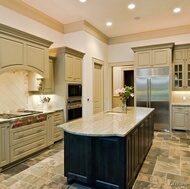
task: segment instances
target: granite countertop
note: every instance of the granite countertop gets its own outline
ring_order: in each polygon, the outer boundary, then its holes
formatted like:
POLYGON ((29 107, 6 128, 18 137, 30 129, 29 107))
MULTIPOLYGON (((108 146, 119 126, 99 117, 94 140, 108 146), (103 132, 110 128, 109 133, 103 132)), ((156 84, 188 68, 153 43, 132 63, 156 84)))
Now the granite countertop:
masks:
MULTIPOLYGON (((39 110, 33 109, 29 109, 32 110, 36 111, 40 111, 42 112, 38 114, 40 114, 44 113, 48 114, 49 113, 53 113, 59 111, 63 111, 63 109, 59 108, 60 109, 55 108, 53 109, 43 110, 39 109, 41 110, 37 109, 39 110)), ((17 119, 20 117, 15 117, 17 118, 5 119, 0 118, 0 123, 9 122, 12 120, 17 119)))
POLYGON ((127 114, 126 112, 122 112, 120 107, 119 107, 112 109, 112 110, 99 113, 87 118, 82 118, 72 121, 63 124, 56 127, 60 128, 69 133, 80 135, 93 136, 119 136, 123 137, 127 135, 130 131, 144 119, 152 112, 155 110, 152 108, 131 107, 127 107, 127 114))

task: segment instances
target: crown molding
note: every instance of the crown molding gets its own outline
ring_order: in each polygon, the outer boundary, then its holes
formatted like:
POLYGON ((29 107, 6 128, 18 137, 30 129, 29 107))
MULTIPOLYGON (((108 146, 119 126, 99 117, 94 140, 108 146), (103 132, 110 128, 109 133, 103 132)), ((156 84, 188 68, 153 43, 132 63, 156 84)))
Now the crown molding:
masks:
POLYGON ((150 31, 140 33, 132 34, 121 36, 109 38, 108 43, 108 45, 124 43, 128 42, 132 42, 136 41, 145 40, 151 39, 164 37, 178 35, 186 34, 190 34, 190 25, 185 25, 181 26, 175 27, 163 29, 150 31))
POLYGON ((84 19, 83 21, 75 22, 76 23, 65 24, 64 27, 64 33, 69 33, 83 30, 84 31, 88 33, 105 43, 108 44, 108 37, 96 28, 86 21, 84 19))
POLYGON ((3 36, 7 36, 12 37, 26 41, 28 41, 36 44, 41 45, 45 47, 49 48, 50 46, 53 42, 50 41, 36 36, 16 29, 2 24, 0 24, 0 34, 3 36))
POLYGON ((0 0, 0 4, 14 11, 30 18, 53 29, 64 34, 79 31, 85 31, 90 34, 97 38, 103 42, 107 44, 108 42, 108 37, 93 26, 86 21, 81 21, 73 23, 67 24, 63 24, 45 14, 30 6, 20 0, 14 0, 14 4, 12 0, 0 0))
POLYGON ((32 7, 28 5, 20 0, 0 0, 0 4, 7 8, 8 8, 14 11, 30 18, 51 28, 62 33, 63 33, 64 29, 64 25, 56 20, 43 13, 32 7))
POLYGON ((132 34, 121 36, 108 38, 108 37, 96 28, 86 21, 81 21, 64 25, 60 22, 52 18, 47 15, 28 5, 20 0, 0 0, 0 4, 3 6, 30 18, 55 30, 64 34, 79 31, 84 31, 90 34, 98 39, 103 42, 109 45, 116 44, 145 40, 164 37, 178 35, 186 34, 190 34, 190 25, 186 25, 182 26, 163 29, 144 32, 140 33, 132 34))

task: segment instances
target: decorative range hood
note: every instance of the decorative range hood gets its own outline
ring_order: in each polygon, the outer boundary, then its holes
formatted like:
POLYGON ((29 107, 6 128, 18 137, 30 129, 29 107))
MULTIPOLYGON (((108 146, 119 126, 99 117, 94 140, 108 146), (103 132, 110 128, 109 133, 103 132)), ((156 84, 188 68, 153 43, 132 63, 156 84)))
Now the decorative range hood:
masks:
POLYGON ((0 74, 10 70, 15 70, 22 69, 30 71, 35 72, 46 78, 47 77, 49 76, 49 57, 48 50, 50 46, 53 42, 44 39, 30 34, 10 27, 2 24, 0 24, 0 74))

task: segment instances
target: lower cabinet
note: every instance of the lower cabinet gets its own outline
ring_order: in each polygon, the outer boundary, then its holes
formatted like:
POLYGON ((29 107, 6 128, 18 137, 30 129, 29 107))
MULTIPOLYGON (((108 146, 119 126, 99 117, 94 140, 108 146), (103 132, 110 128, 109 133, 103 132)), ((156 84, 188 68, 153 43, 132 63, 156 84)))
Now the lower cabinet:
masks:
POLYGON ((6 123, 1 123, 0 126, 0 167, 7 165, 9 162, 10 164, 9 153, 9 122, 4 122, 6 123))
POLYGON ((126 136, 122 137, 118 137, 82 136, 68 133, 64 131, 64 165, 65 175, 69 183, 73 181, 77 181, 89 186, 95 187, 97 189, 127 189, 132 188, 134 182, 136 177, 151 146, 154 134, 153 115, 150 115, 138 125, 126 136))
POLYGON ((62 130, 57 128, 57 126, 63 123, 63 112, 62 110, 60 111, 55 112, 53 118, 54 132, 54 142, 59 140, 63 139, 63 132, 62 130))
POLYGON ((67 176, 69 182, 73 180, 77 180, 78 181, 86 184, 90 184, 92 182, 92 178, 91 173, 92 175, 92 159, 94 154, 93 154, 91 146, 92 146, 92 138, 88 137, 83 137, 75 135, 71 135, 65 132, 64 135, 64 141, 66 140, 69 142, 64 143, 64 151, 66 151, 64 159, 64 166, 65 176, 67 176))
POLYGON ((173 118, 172 128, 174 129, 181 130, 190 130, 190 126, 188 125, 189 121, 189 107, 187 106, 173 106, 172 114, 173 118))
POLYGON ((46 127, 46 121, 41 122, 21 127, 10 129, 10 162, 13 162, 27 156, 44 148, 47 146, 47 141, 46 132, 47 134, 46 127))
MULTIPOLYGON (((63 123, 63 110, 57 110, 59 111, 48 113, 47 115, 47 119, 43 121, 34 123, 28 125, 20 126, 22 127, 11 128, 11 121, 0 123, 0 171, 6 166, 8 166, 8 164, 13 163, 17 161, 43 149, 54 144, 54 142, 59 141, 57 140, 63 139, 63 131, 59 129, 57 129, 57 125, 59 125, 63 123)), ((81 146, 81 150, 82 152, 82 148, 81 146)))
POLYGON ((53 113, 49 114, 47 116, 47 146, 51 146, 54 142, 54 132, 53 117, 53 113))
POLYGON ((124 171, 125 157, 124 155, 125 151, 123 147, 125 145, 125 141, 124 138, 118 137, 97 137, 95 141, 95 152, 95 158, 94 163, 95 161, 93 177, 93 182, 96 187, 94 188, 109 188, 111 189, 124 188, 125 184, 125 173, 124 171))

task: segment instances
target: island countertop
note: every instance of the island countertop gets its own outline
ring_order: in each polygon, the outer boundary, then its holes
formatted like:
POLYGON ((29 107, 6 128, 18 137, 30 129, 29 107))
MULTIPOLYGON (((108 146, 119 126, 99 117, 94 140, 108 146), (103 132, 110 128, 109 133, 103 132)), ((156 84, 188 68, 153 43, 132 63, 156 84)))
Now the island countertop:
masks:
POLYGON ((62 129, 67 132, 73 134, 88 136, 118 136, 123 137, 127 135, 131 130, 143 120, 151 113, 154 111, 154 108, 134 107, 127 107, 127 112, 123 112, 119 106, 108 111, 101 112, 87 118, 82 118, 72 121, 63 124, 58 126, 57 127, 62 129))

